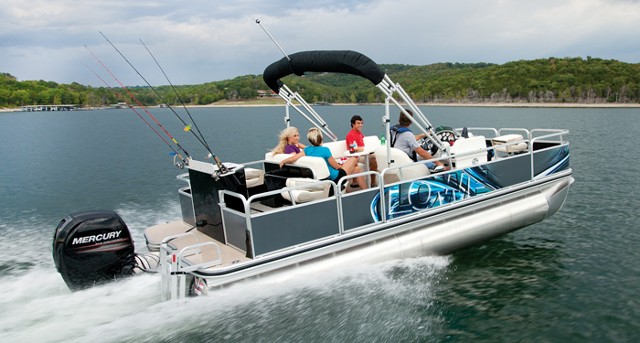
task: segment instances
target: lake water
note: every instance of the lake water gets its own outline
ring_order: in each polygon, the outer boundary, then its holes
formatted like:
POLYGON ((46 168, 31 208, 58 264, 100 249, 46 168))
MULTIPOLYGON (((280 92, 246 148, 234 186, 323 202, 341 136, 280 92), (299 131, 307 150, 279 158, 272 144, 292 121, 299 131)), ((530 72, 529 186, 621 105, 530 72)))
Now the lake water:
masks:
MULTIPOLYGON (((638 154, 640 123, 640 109, 600 109, 423 107, 433 124, 453 126, 563 128, 571 130, 571 163, 576 179, 564 208, 552 218, 519 231, 448 256, 395 261, 354 269, 346 268, 287 283, 267 286, 249 281, 178 306, 160 302, 158 275, 147 275, 75 293, 69 292, 56 270, 51 257, 52 234, 59 220, 67 213, 88 209, 115 209, 130 227, 138 247, 143 245, 142 231, 148 226, 180 217, 176 190, 184 184, 174 177, 183 171, 173 168, 169 149, 131 110, 60 112, 0 113, 0 155, 3 161, 0 171, 0 250, 6 254, 0 263, 0 342, 284 342, 293 341, 316 342, 632 342, 640 340, 640 227, 636 208, 640 200, 638 154)), ((251 161, 260 159, 276 143, 279 130, 283 127, 284 107, 254 107, 250 108, 195 108, 190 110, 211 148, 224 161, 251 161)), ((351 114, 363 115, 365 135, 381 134, 383 106, 324 106, 316 108, 340 138, 347 133, 351 114)), ((206 154, 168 109, 156 109, 152 112, 194 157, 201 158, 206 154)), ((293 125, 305 129, 310 126, 292 111, 293 125)))

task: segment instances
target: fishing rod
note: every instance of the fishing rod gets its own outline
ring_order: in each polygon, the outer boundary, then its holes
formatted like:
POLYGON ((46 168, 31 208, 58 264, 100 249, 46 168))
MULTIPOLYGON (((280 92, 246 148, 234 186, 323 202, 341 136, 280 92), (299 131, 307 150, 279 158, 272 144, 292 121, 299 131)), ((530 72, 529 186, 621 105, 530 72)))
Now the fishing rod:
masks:
POLYGON ((279 49, 284 55, 287 59, 288 61, 292 60, 290 58, 284 50, 278 43, 265 27, 262 24, 260 20, 261 19, 256 19, 256 21, 255 21, 265 32, 279 49))
MULTIPOLYGON (((120 84, 120 85, 126 92, 145 112, 165 133, 177 146, 188 158, 191 158, 189 154, 178 142, 164 127, 146 108, 131 92, 111 71, 89 48, 85 44, 85 47, 89 52, 107 72, 111 75, 114 80, 120 84)), ((180 155, 178 155, 186 165, 188 162, 185 158, 180 155)))
POLYGON ((159 63, 154 55, 143 41, 139 39, 144 48, 145 48, 163 74, 177 98, 183 107, 197 131, 205 145, 205 147, 209 150, 208 144, 205 140, 204 136, 203 136, 191 114, 186 106, 186 105, 180 96, 175 87, 168 77, 168 76, 162 67, 159 63))
MULTIPOLYGON (((278 94, 281 98, 287 102, 286 108, 285 121, 286 125, 289 126, 290 119, 289 112, 289 107, 291 104, 293 108, 313 125, 323 132, 334 141, 337 141, 337 137, 328 126, 328 125, 320 115, 296 92, 292 92, 289 87, 283 84, 281 88, 279 89, 278 94), (318 123, 317 123, 291 102, 296 99, 300 104, 318 123)), ((261 22, 259 18, 254 21, 260 26, 273 42, 280 50, 291 64, 291 59, 284 50, 261 22)))
POLYGON ((213 158, 220 169, 222 163, 217 156, 213 154, 210 148, 198 126, 196 122, 191 115, 191 114, 173 84, 168 77, 166 73, 159 63, 154 55, 142 40, 143 39, 139 39, 141 43, 150 55, 156 64, 163 74, 165 78, 171 87, 174 93, 179 101, 182 105, 185 111, 189 117, 201 139, 203 144, 209 153, 209 157, 213 158))
MULTIPOLYGON (((156 135, 172 150, 175 155, 180 155, 161 134, 154 128, 152 126, 136 109, 131 106, 129 107, 149 128, 153 130, 156 135)), ((101 77, 91 68, 88 65, 84 64, 86 68, 90 70, 106 87, 113 90, 117 97, 124 99, 124 96, 118 92, 101 77)))
MULTIPOLYGON (((206 143, 194 132, 190 129, 190 125, 188 125, 166 101, 159 93, 135 67, 114 44, 108 38, 105 34, 100 31, 99 32, 105 39, 131 67, 143 80, 163 103, 167 104, 167 105, 178 120, 184 125, 185 131, 191 132, 202 145, 208 150, 209 154, 213 157, 214 155, 211 151, 206 143)), ((217 157, 214 158, 221 173, 226 173, 227 169, 217 157)))

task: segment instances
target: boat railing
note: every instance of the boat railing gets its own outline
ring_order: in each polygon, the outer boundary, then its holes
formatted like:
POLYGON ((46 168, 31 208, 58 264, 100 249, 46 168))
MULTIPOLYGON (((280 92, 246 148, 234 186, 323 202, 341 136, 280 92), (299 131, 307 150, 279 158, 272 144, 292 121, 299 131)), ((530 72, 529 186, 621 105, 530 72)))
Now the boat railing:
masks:
POLYGON ((183 181, 190 184, 189 175, 188 173, 182 173, 178 175, 177 174, 176 179, 183 181))
POLYGON ((374 171, 363 171, 363 172, 351 174, 343 177, 343 178, 339 180, 337 187, 340 191, 341 193, 346 194, 346 190, 347 182, 348 182, 362 176, 366 178, 371 178, 369 177, 376 175, 378 178, 380 175, 378 172, 374 171))
MULTIPOLYGON (((484 127, 466 127, 467 131, 472 133, 477 134, 480 132, 488 132, 492 134, 488 136, 488 135, 484 134, 482 135, 489 138, 491 137, 495 137, 499 135, 497 130, 496 128, 484 127)), ((456 131, 458 135, 462 134, 462 131, 466 128, 455 128, 455 132, 456 131)))
POLYGON ((498 130, 498 132, 497 136, 499 136, 507 134, 517 133, 521 133, 524 139, 530 139, 530 131, 526 129, 522 128, 502 128, 498 130))
MULTIPOLYGON (((296 202, 293 196, 291 197, 292 201, 290 206, 277 207, 270 210, 267 215, 277 215, 277 213, 285 213, 291 209, 319 202, 330 202, 335 203, 336 213, 338 220, 338 229, 335 234, 341 234, 345 230, 340 215, 340 206, 341 196, 338 192, 337 185, 333 182, 329 180, 316 180, 315 183, 309 184, 297 185, 293 187, 283 187, 283 188, 255 194, 247 198, 240 194, 226 190, 219 191, 221 201, 220 206, 224 209, 222 213, 223 221, 225 221, 225 212, 234 214, 243 218, 244 222, 245 228, 249 234, 251 254, 255 258, 260 257, 261 253, 256 251, 255 247, 254 236, 255 238, 253 219, 264 216, 264 212, 253 213, 251 209, 252 204, 269 198, 273 196, 278 196, 285 192, 291 192, 297 190, 313 189, 319 186, 328 185, 333 191, 334 195, 308 202, 296 202), (236 211, 226 206, 224 199, 228 196, 239 199, 243 205, 243 212, 236 211)), ((291 249, 303 244, 311 243, 314 240, 310 240, 286 247, 283 249, 291 249)), ((237 248, 243 250, 242 247, 232 244, 237 248)), ((268 253, 273 253, 273 250, 268 253)))
POLYGON ((538 142, 547 142, 556 143, 562 145, 568 145, 569 143, 565 141, 564 137, 569 134, 569 130, 563 129, 535 129, 531 131, 531 145, 532 147, 530 152, 531 164, 531 179, 533 180, 535 177, 534 159, 533 148, 534 144, 538 142))
MULTIPOLYGON (((468 132, 493 132, 494 136, 487 137, 488 140, 502 135, 514 133, 522 134, 523 138, 522 140, 508 142, 504 144, 488 146, 486 150, 492 152, 496 157, 500 148, 509 151, 509 147, 516 146, 522 143, 526 143, 528 148, 515 156, 521 156, 528 153, 530 161, 530 181, 535 180, 535 160, 534 158, 535 152, 540 150, 534 148, 536 143, 550 143, 554 146, 568 144, 564 137, 570 133, 565 129, 535 129, 529 130, 522 128, 502 128, 498 130, 491 128, 480 128, 470 127, 468 132)), ((506 158, 514 156, 508 154, 506 158)), ((462 130, 458 128, 457 130, 462 130)))
POLYGON ((565 143, 566 141, 563 137, 569 134, 569 130, 563 129, 533 129, 530 133, 530 137, 534 140, 538 141, 545 140, 551 141, 559 143, 565 143), (559 139, 555 140, 549 138, 555 138, 559 139))
MULTIPOLYGON (((185 274, 179 274, 182 263, 181 258, 178 258, 178 249, 168 244, 175 239, 192 236, 196 243, 196 245, 201 243, 193 232, 186 232, 175 235, 172 235, 164 238, 160 244, 160 272, 162 276, 162 281, 160 285, 160 293, 162 297, 162 300, 175 299, 179 296, 178 289, 181 289, 184 293, 184 287, 178 287, 179 285, 184 286, 185 280, 185 274)), ((181 297, 185 297, 183 293, 181 297)))

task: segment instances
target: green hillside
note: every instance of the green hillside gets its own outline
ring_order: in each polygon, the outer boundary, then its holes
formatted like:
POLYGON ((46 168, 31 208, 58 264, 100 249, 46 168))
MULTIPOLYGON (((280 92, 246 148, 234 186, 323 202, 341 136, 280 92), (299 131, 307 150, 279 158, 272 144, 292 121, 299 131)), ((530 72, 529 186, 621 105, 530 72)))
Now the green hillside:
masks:
MULTIPOLYGON (((417 103, 640 103, 640 65, 596 58, 553 58, 510 62, 501 65, 482 63, 465 64, 457 63, 441 63, 422 66, 400 65, 379 65, 395 82, 400 83, 417 103)), ((18 107, 24 105, 51 104, 77 104, 81 106, 105 106, 123 101, 134 102, 122 97, 120 89, 96 88, 75 83, 63 84, 47 81, 19 81, 11 75, 0 73, 0 107, 18 107)), ((282 79, 291 89, 298 92, 309 102, 348 103, 379 103, 384 101, 384 95, 367 80, 352 75, 336 74, 310 74, 303 77, 291 76, 282 79)), ((188 104, 201 105, 224 101, 244 101, 256 99, 260 91, 268 90, 260 75, 245 75, 233 79, 194 85, 176 86, 182 100, 188 104)), ((176 97, 168 86, 155 87, 164 99, 159 99, 149 87, 132 87, 131 90, 144 105, 157 105, 161 103, 178 104, 176 97)))

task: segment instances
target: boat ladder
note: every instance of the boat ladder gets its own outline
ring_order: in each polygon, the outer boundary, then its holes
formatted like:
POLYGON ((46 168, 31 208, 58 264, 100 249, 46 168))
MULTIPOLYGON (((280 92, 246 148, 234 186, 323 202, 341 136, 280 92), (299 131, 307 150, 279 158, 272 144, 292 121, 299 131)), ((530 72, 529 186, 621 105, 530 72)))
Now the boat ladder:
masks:
POLYGON ((186 295, 186 281, 188 273, 200 269, 205 269, 222 264, 222 255, 220 246, 214 242, 201 242, 186 246, 180 249, 171 245, 169 242, 192 235, 197 242, 197 237, 192 233, 188 232, 166 237, 162 242, 160 246, 161 290, 162 300, 184 299, 186 295), (206 246, 210 246, 214 248, 217 258, 211 260, 198 263, 193 263, 193 258, 197 256, 202 260, 202 248, 206 246))

